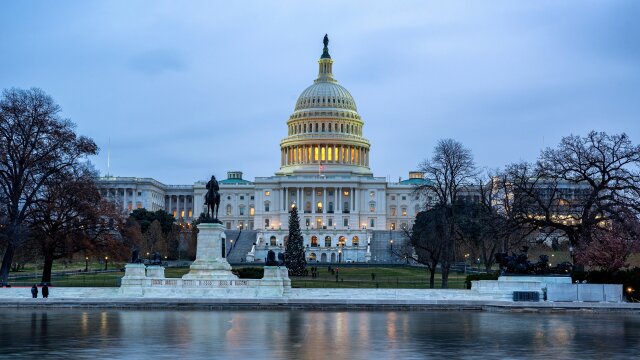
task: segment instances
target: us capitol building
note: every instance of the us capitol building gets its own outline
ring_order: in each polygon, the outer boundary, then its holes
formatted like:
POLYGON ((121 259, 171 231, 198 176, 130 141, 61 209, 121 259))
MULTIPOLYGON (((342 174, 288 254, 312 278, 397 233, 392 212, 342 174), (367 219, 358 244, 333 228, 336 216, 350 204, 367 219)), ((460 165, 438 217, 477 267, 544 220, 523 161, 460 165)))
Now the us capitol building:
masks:
MULTIPOLYGON (((371 144, 363 135, 364 122, 358 113, 354 97, 334 78, 332 70, 333 62, 328 49, 328 40, 325 35, 323 52, 318 62, 319 69, 317 79, 301 93, 286 124, 287 135, 280 143, 281 166, 274 176, 258 177, 252 181, 244 180, 240 171, 228 171, 227 179, 219 180, 221 199, 219 217, 227 229, 233 232, 240 230, 248 239, 241 261, 263 261, 268 250, 282 251, 287 240, 289 211, 294 206, 298 207, 307 260, 323 262, 358 262, 383 261, 393 247, 394 239, 401 240, 400 229, 411 226, 415 216, 427 199, 421 199, 413 193, 414 186, 425 181, 421 172, 411 172, 407 180, 391 183, 383 177, 374 177, 369 166, 371 144)), ((187 226, 204 211, 205 180, 189 185, 165 185, 151 178, 111 177, 98 178, 102 194, 122 207, 123 213, 138 208, 145 208, 151 211, 164 210, 173 215, 179 223, 187 226)))

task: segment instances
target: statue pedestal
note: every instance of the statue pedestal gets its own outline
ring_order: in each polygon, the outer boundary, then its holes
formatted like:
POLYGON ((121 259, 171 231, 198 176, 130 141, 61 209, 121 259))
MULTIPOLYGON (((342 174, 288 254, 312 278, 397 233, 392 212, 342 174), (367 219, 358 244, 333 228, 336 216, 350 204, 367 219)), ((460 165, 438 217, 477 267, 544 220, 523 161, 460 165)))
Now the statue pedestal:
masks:
POLYGON ((124 295, 131 296, 143 296, 143 284, 145 280, 146 276, 146 265, 139 263, 130 263, 125 265, 125 275, 121 281, 120 293, 124 295))
POLYGON ((198 229, 196 259, 190 267, 190 272, 181 277, 186 280, 232 280, 239 279, 231 271, 231 267, 227 260, 223 254, 223 244, 226 240, 224 233, 224 228, 222 224, 214 223, 200 223, 198 229))

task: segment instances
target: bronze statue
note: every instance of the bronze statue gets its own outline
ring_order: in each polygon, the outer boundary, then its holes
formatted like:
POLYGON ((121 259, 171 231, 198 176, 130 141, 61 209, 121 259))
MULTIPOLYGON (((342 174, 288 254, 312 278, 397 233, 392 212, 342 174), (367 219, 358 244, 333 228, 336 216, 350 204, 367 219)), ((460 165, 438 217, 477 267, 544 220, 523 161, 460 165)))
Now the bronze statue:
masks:
POLYGON ((210 181, 206 185, 207 192, 205 195, 205 204, 207 208, 206 218, 210 219, 214 222, 220 222, 218 219, 218 212, 220 203, 220 199, 219 186, 215 176, 212 176, 210 181))
POLYGON ((328 40, 328 36, 326 33, 323 40, 324 47, 328 47, 329 39, 328 40))

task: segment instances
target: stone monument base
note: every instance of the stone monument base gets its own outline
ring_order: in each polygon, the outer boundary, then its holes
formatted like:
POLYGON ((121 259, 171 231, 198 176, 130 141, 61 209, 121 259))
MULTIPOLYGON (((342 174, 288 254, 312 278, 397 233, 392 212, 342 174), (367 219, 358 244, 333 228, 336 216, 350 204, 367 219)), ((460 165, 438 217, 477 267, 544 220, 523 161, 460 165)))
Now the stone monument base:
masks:
POLYGON ((190 272, 181 277, 186 280, 236 280, 239 278, 231 272, 231 267, 224 255, 226 250, 223 245, 226 240, 223 225, 218 223, 202 223, 198 225, 199 234, 198 232, 196 259, 190 267, 190 272))

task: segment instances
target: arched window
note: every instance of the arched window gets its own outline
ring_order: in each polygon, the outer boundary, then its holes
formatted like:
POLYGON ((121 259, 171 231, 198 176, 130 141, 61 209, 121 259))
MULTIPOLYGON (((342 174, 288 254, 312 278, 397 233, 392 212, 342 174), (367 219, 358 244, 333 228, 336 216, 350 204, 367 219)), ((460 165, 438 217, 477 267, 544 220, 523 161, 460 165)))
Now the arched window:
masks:
POLYGON ((284 237, 284 246, 287 246, 288 240, 289 240, 289 236, 287 235, 285 236, 284 237))
POLYGON ((308 260, 311 261, 316 261, 316 254, 314 253, 310 253, 308 260))
POLYGON ((402 206, 401 211, 402 216, 407 216, 407 208, 405 207, 403 207, 402 206))
POLYGON ((352 246, 359 246, 359 237, 357 236, 353 236, 352 239, 352 246))
POLYGON ((271 236, 270 239, 270 246, 277 246, 277 240, 275 236, 271 236))
POLYGON ((330 236, 326 236, 325 239, 325 247, 331 247, 331 238, 330 236))
POLYGON ((244 205, 240 205, 239 208, 239 215, 243 216, 245 213, 245 207, 244 205))
POLYGON ((313 247, 317 247, 318 245, 318 237, 314 235, 314 236, 311 237, 311 242, 310 246, 313 247))
POLYGON ((226 215, 229 216, 232 214, 232 207, 229 203, 226 207, 226 215))
POLYGON ((305 122, 304 127, 304 131, 306 134, 307 130, 307 125, 305 122))
POLYGON ((345 236, 340 236, 338 242, 338 246, 342 247, 345 246, 346 242, 346 240, 345 236))
POLYGON ((325 132, 325 123, 322 123, 322 132, 325 132))
POLYGON ((390 209, 390 216, 397 216, 397 210, 395 206, 392 206, 390 209))
POLYGON ((330 122, 328 125, 328 132, 332 132, 332 125, 330 122))

